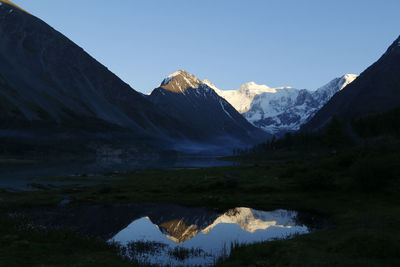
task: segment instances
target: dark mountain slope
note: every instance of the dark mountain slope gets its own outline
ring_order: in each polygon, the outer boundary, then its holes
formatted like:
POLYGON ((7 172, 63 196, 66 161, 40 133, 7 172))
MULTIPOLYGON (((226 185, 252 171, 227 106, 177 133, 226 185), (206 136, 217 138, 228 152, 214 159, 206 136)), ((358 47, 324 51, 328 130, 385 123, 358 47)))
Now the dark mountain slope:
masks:
POLYGON ((68 133, 70 140, 88 135, 90 140, 98 136, 108 139, 114 139, 115 135, 106 136, 111 133, 122 133, 124 138, 155 139, 160 140, 169 136, 176 137, 183 136, 185 129, 189 127, 180 123, 175 119, 162 113, 150 102, 89 55, 80 47, 39 19, 13 6, 3 2, 0 7, 0 136, 37 138, 41 137, 58 139, 68 133))
POLYGON ((385 54, 376 62, 367 69, 352 83, 347 86, 333 97, 302 129, 308 131, 316 130, 327 124, 334 115, 343 120, 347 121, 351 119, 385 111, 396 108, 400 106, 400 36, 387 50, 385 54))
POLYGON ((234 146, 243 145, 264 141, 269 135, 261 130, 253 126, 241 115, 224 99, 219 96, 215 91, 191 74, 184 71, 177 71, 169 76, 162 82, 160 87, 155 89, 148 98, 153 103, 167 114, 175 118, 184 124, 190 124, 193 128, 192 135, 194 139, 204 141, 211 140, 222 145, 234 146))

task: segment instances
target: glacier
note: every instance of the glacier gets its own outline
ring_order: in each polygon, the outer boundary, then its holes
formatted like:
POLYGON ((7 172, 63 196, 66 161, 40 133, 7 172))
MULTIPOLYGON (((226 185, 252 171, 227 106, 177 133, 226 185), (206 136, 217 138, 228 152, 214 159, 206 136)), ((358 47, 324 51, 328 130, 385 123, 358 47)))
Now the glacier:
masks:
POLYGON ((226 100, 253 125, 273 135, 281 135, 287 132, 292 132, 300 129, 301 126, 312 118, 318 110, 330 100, 332 96, 341 90, 356 79, 359 76, 355 74, 346 74, 342 76, 334 79, 325 85, 313 91, 306 89, 299 89, 288 86, 282 87, 272 88, 266 85, 260 85, 254 82, 250 82, 243 85, 238 90, 220 90, 211 81, 207 80, 202 81, 211 88, 220 96, 226 100))

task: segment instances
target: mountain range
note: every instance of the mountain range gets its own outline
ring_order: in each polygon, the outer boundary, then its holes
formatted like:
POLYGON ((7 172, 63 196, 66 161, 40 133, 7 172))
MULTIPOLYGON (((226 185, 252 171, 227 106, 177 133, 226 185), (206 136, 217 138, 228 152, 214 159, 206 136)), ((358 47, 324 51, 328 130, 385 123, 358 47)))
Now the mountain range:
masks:
MULTIPOLYGON (((0 138, 5 139, 3 150, 7 150, 14 143, 13 149, 26 151, 27 147, 45 146, 71 149, 75 147, 78 149, 95 147, 104 143, 119 144, 125 147, 128 143, 133 146, 145 143, 158 149, 175 149, 177 143, 182 144, 194 142, 217 142, 219 146, 228 147, 253 144, 268 136, 242 118, 228 103, 212 92, 203 87, 198 90, 187 89, 185 94, 174 96, 185 102, 178 104, 189 108, 180 115, 171 110, 167 111, 169 105, 159 104, 160 93, 158 89, 148 98, 134 90, 73 42, 39 19, 7 2, 1 1, 0 14, 0 138), (192 106, 190 101, 195 99, 188 96, 193 92, 204 91, 210 99, 210 107, 202 107, 192 112, 193 120, 184 116, 192 106), (205 110, 213 111, 216 122, 210 118, 211 114, 206 115, 205 110), (202 122, 197 120, 204 118, 202 122)), ((174 93, 172 84, 181 80, 179 75, 159 88, 172 97, 174 93)), ((197 104, 207 105, 207 101, 197 104)))
POLYGON ((286 132, 298 131, 301 126, 306 131, 320 129, 335 115, 344 120, 392 109, 400 105, 400 38, 396 40, 379 60, 360 75, 347 74, 333 80, 315 91, 285 87, 272 88, 252 82, 245 84, 236 90, 220 90, 209 80, 202 81, 186 71, 178 70, 167 77, 147 96, 136 91, 66 37, 42 21, 7 0, 0 0, 0 151, 11 154, 18 153, 38 152, 44 155, 68 151, 72 153, 87 150, 95 153, 105 145, 118 148, 131 148, 135 151, 142 150, 174 150, 196 152, 204 150, 227 151, 237 147, 247 147, 266 140, 274 135, 280 136, 286 132))
POLYGON ((278 135, 282 135, 283 133, 296 131, 305 123, 334 95, 356 79, 358 75, 352 74, 346 74, 341 77, 334 79, 327 84, 314 91, 289 87, 285 87, 271 88, 266 85, 259 85, 254 82, 247 83, 236 90, 220 90, 208 80, 203 81, 215 90, 215 92, 232 104, 245 118, 255 126, 271 134, 278 135))
MULTIPOLYGON (((289 87, 283 87, 273 88, 253 82, 246 83, 236 90, 219 90, 208 78, 203 81, 182 69, 171 74, 164 79, 159 88, 153 90, 148 98, 161 109, 177 118, 192 124, 199 124, 198 128, 202 129, 201 120, 212 120, 215 124, 214 128, 225 129, 223 122, 228 122, 245 125, 243 117, 256 127, 261 129, 271 135, 280 136, 285 133, 299 130, 302 125, 311 119, 314 114, 334 95, 356 79, 358 75, 352 74, 347 74, 333 80, 314 91, 289 87), (206 118, 207 110, 211 110, 211 106, 215 107, 208 118, 206 118), (212 99, 218 100, 212 104, 212 99), (224 119, 218 119, 223 114, 224 119), (240 117, 237 113, 243 114, 240 117), (225 115, 232 119, 227 119, 225 115), (195 117, 200 114, 200 117, 195 117)), ((244 134, 227 129, 228 133, 236 135, 244 134)), ((208 136, 203 133, 198 133, 204 136, 208 136)), ((255 134, 253 128, 251 134, 255 134)), ((220 135, 224 132, 220 131, 220 135)))

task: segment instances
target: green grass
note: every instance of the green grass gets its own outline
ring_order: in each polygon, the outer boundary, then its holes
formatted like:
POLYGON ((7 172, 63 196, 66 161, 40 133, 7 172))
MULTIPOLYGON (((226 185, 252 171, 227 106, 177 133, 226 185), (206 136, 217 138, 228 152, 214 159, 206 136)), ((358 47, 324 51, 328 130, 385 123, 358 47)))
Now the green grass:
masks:
MULTIPOLYGON (((278 160, 264 160, 250 166, 209 168, 190 170, 142 170, 98 180, 99 185, 87 186, 65 186, 55 189, 47 188, 33 192, 22 192, 14 193, 0 192, 0 208, 4 213, 23 208, 36 208, 55 205, 66 196, 71 197, 73 205, 88 205, 102 203, 128 203, 152 202, 173 203, 189 206, 206 206, 223 210, 230 207, 245 206, 265 210, 284 208, 314 212, 328 217, 332 227, 327 230, 279 241, 268 242, 235 248, 231 256, 226 260, 219 262, 219 266, 400 266, 400 198, 398 193, 400 188, 397 147, 378 148, 374 143, 375 150, 368 147, 360 147, 341 151, 335 154, 327 154, 310 155, 306 159, 290 158, 278 160), (385 164, 372 164, 378 162, 385 164)), ((12 263, 17 258, 19 266, 94 266, 125 266, 131 264, 116 256, 115 248, 102 242, 83 237, 75 233, 67 232, 67 238, 64 231, 44 232, 21 228, 14 225, 25 225, 23 220, 3 216, 0 222, 0 256, 0 262, 12 263)), ((85 177, 74 177, 75 182, 93 180, 85 177)), ((53 178, 64 182, 68 178, 53 178)))

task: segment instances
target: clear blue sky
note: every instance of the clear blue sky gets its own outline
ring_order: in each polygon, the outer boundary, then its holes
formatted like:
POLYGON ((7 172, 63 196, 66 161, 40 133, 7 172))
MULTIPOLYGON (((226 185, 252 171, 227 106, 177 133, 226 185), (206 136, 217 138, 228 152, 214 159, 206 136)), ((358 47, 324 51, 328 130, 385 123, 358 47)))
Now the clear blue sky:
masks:
POLYGON ((184 69, 203 79, 208 78, 222 89, 236 89, 245 82, 253 81, 271 86, 289 86, 314 89, 345 73, 359 73, 379 58, 400 32, 400 0, 336 0, 332 1, 312 0, 161 0, 14 0, 12 1, 42 19, 75 42, 138 91, 147 92, 158 86, 165 76, 179 69, 184 69))

